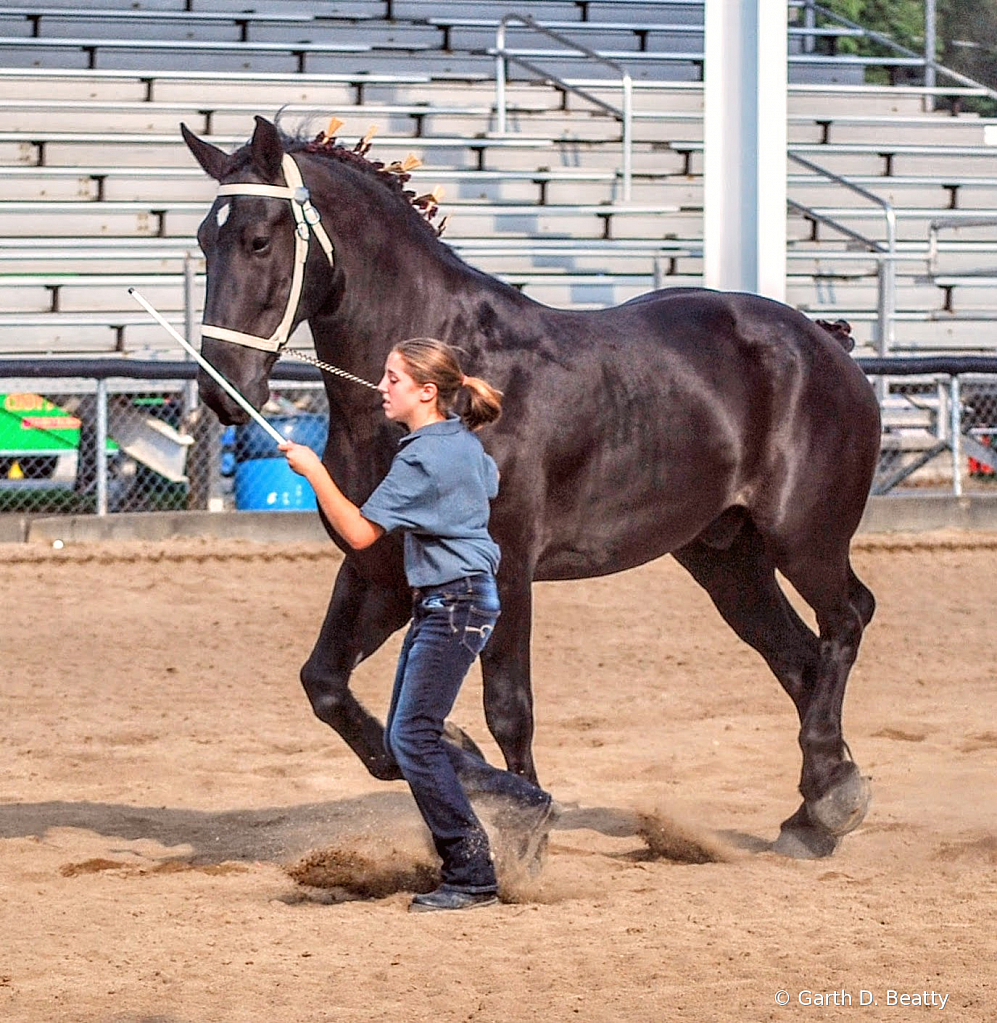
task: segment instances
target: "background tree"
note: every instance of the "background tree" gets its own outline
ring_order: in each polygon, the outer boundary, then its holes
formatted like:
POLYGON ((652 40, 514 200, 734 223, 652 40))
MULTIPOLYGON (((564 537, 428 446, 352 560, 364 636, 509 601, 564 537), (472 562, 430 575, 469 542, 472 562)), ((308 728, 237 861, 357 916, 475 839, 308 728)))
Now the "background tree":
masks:
MULTIPOLYGON (((972 78, 993 89, 997 89, 997 0, 937 0, 936 59, 946 66, 972 78)), ((898 43, 919 53, 923 53, 925 32, 925 0, 825 0, 823 7, 868 29, 888 36, 898 43)), ((838 41, 837 51, 885 56, 889 49, 868 39, 845 38, 838 41)), ((971 101, 959 105, 989 113, 997 112, 997 104, 992 101, 971 101)), ((910 71, 912 80, 921 81, 920 72, 910 71)), ((885 71, 875 76, 883 81, 889 76, 885 71)), ((939 84, 951 82, 940 74, 939 84)), ((894 79, 902 79, 903 75, 895 72, 894 79)))

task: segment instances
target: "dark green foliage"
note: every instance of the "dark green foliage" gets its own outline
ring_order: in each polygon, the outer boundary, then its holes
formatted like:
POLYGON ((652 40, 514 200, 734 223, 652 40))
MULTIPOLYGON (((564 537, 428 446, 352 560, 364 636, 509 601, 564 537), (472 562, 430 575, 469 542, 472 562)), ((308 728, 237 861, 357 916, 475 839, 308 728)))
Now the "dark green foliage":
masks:
MULTIPOLYGON (((997 0, 937 0, 936 59, 945 66, 971 78, 992 89, 997 89, 997 0)), ((888 36, 897 43, 919 54, 923 53, 925 34, 925 0, 827 0, 821 6, 867 29, 888 36)), ((890 52, 888 48, 874 40, 858 38, 843 38, 836 43, 839 52, 884 55, 890 52)), ((997 101, 954 98, 952 105, 991 114, 997 113, 997 101)), ((870 71, 870 80, 889 81, 888 72, 870 71)), ((941 72, 938 77, 938 85, 955 84, 941 72)), ((919 71, 909 71, 911 81, 922 81, 919 71)), ((894 73, 894 80, 901 80, 902 73, 894 73)))

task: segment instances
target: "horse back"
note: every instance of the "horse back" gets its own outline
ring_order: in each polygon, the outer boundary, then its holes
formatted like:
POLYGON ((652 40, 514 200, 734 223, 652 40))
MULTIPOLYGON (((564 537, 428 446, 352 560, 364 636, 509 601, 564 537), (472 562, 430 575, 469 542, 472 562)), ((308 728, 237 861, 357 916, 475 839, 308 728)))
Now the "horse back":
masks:
POLYGON ((692 289, 664 289, 610 309, 581 313, 551 313, 539 338, 506 365, 504 417, 487 439, 503 471, 503 496, 495 510, 500 522, 531 522, 540 553, 538 577, 554 578, 598 574, 636 565, 692 541, 730 508, 739 507, 758 520, 767 520, 793 500, 789 487, 812 477, 821 492, 827 486, 848 490, 861 513, 879 449, 879 412, 871 387, 837 338, 789 307, 757 296, 692 289))

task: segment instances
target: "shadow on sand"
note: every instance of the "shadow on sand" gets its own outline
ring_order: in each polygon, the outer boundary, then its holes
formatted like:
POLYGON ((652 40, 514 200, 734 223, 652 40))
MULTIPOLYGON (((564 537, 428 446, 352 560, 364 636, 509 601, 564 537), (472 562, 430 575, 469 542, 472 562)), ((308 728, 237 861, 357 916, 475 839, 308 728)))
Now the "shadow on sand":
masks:
MULTIPOLYGON (((141 807, 118 804, 60 801, 0 804, 0 839, 34 836, 41 837, 51 828, 76 828, 126 840, 152 840, 169 847, 191 846, 190 862, 203 864, 264 860, 282 863, 315 848, 404 830, 419 833, 424 829, 410 796, 403 792, 376 792, 349 799, 260 809, 216 812, 164 807, 141 807)), ((567 806, 554 828, 558 831, 590 830, 612 837, 643 837, 647 819, 636 811, 620 808, 567 806)), ((771 843, 759 837, 733 831, 715 832, 716 838, 743 852, 755 853, 770 850, 771 843)))

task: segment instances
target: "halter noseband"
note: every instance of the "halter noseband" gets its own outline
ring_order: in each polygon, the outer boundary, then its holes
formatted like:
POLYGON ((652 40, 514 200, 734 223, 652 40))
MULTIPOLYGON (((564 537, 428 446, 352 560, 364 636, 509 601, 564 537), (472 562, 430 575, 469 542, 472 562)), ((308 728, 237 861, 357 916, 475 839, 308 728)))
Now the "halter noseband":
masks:
POLYGON ((319 211, 311 204, 309 190, 305 187, 298 167, 292 156, 285 153, 282 158, 281 166, 286 186, 245 183, 239 183, 219 186, 217 196, 232 196, 239 195, 277 198, 290 200, 295 222, 295 247, 292 280, 285 312, 274 333, 268 339, 219 326, 202 323, 201 337, 210 337, 269 352, 279 352, 287 342, 299 302, 304 280, 304 267, 308 256, 310 235, 313 234, 323 249, 331 266, 335 266, 332 243, 321 224, 319 211))

